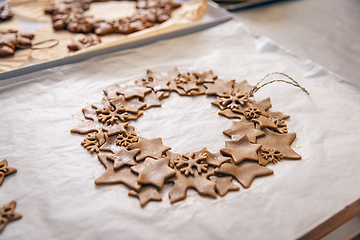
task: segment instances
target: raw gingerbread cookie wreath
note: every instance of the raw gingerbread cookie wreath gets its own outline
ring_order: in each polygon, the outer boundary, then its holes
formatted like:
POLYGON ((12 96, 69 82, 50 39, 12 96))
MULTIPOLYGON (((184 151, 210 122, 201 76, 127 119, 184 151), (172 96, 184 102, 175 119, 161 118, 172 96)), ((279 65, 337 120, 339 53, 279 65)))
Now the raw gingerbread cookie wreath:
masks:
POLYGON ((63 2, 56 3, 45 9, 45 13, 52 15, 53 28, 57 30, 65 29, 71 32, 80 33, 88 33, 93 32, 98 35, 103 35, 111 33, 117 33, 128 34, 143 30, 153 26, 158 23, 162 23, 170 19, 172 11, 180 7, 181 5, 170 0, 140 0, 136 1, 136 8, 137 10, 135 14, 129 17, 119 19, 115 21, 97 20, 96 21, 91 17, 85 16, 83 13, 89 9, 89 5, 93 2, 103 2, 109 0, 67 0, 63 2))
POLYGON ((227 195, 227 191, 240 190, 232 181, 234 177, 243 187, 248 188, 256 177, 269 175, 274 172, 265 166, 270 163, 276 163, 283 159, 297 160, 302 158, 289 146, 295 139, 296 133, 289 133, 285 121, 290 116, 270 111, 271 104, 269 98, 259 101, 251 100, 252 92, 259 88, 248 85, 246 80, 240 82, 220 80, 212 71, 202 73, 192 72, 180 73, 176 67, 165 76, 158 72, 148 70, 146 77, 129 86, 121 86, 115 85, 104 90, 106 96, 100 102, 82 110, 86 119, 76 128, 71 130, 72 133, 89 134, 80 144, 92 153, 96 151, 99 160, 107 170, 94 181, 96 185, 122 183, 131 188, 129 195, 138 197, 142 207, 151 200, 160 201, 161 197, 159 191, 167 182, 172 182, 173 186, 169 193, 171 203, 184 199, 188 188, 193 188, 200 194, 216 198, 216 192, 221 196, 227 195), (237 118, 229 129, 224 129, 223 133, 232 138, 225 142, 226 147, 214 153, 208 151, 206 147, 195 152, 181 153, 172 152, 169 147, 163 145, 161 138, 147 139, 137 135, 133 126, 129 125, 128 120, 135 120, 143 114, 143 110, 156 106, 161 106, 160 100, 169 96, 173 90, 182 96, 207 95, 217 97, 212 103, 220 108, 219 114, 229 118, 237 118))

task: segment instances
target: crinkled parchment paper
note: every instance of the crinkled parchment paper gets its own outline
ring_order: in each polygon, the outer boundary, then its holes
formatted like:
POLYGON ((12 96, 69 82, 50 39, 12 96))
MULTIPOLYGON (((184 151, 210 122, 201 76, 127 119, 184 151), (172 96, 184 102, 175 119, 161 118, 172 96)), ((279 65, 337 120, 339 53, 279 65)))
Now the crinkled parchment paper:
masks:
MULTIPOLYGON (((22 219, 10 223, 1 234, 1 239, 183 239, 294 239, 312 227, 360 197, 360 169, 357 122, 360 116, 360 91, 340 77, 309 61, 302 59, 283 49, 265 37, 255 37, 240 23, 232 21, 205 31, 136 48, 96 57, 83 62, 58 67, 0 82, 0 159, 7 158, 10 166, 18 168, 17 173, 7 177, 0 189, 0 201, 2 205, 14 199, 18 202, 16 210, 23 215, 22 219), (291 116, 288 122, 289 131, 298 133, 292 148, 304 158, 299 161, 282 161, 277 164, 269 164, 275 175, 255 179, 250 188, 228 193, 225 197, 214 199, 201 196, 189 189, 187 199, 171 205, 167 196, 171 184, 161 190, 162 202, 151 202, 142 209, 137 199, 127 195, 129 190, 124 185, 94 186, 94 179, 104 172, 104 168, 97 159, 95 154, 90 154, 80 144, 85 135, 70 134, 70 129, 76 125, 82 117, 81 109, 92 103, 99 102, 103 96, 102 90, 115 83, 127 83, 145 75, 145 69, 151 69, 166 72, 176 66, 182 71, 194 70, 203 71, 211 69, 220 77, 241 80, 246 79, 253 85, 268 73, 277 71, 286 73, 293 77, 310 92, 310 97, 297 88, 281 83, 270 84, 255 94, 256 99, 271 97, 273 108, 291 116)), ((171 97, 162 101, 162 108, 150 108, 134 124, 138 135, 148 138, 162 137, 164 144, 181 153, 208 148, 215 151, 225 147, 223 131, 231 126, 231 120, 217 115, 218 109, 210 104, 213 98, 204 96, 186 98, 172 93, 171 97)))

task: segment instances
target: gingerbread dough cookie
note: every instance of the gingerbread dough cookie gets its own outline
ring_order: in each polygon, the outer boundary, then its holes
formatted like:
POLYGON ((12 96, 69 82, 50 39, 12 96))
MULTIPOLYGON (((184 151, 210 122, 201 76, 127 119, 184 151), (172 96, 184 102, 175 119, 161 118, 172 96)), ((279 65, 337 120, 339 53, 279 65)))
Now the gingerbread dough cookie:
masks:
POLYGON ((1 186, 4 180, 5 176, 7 176, 16 172, 17 172, 17 169, 12 167, 9 167, 8 164, 7 160, 5 159, 0 162, 0 186, 1 186))
POLYGON ((163 187, 165 180, 166 179, 174 175, 175 175, 175 171, 169 167, 168 166, 169 162, 169 158, 161 158, 156 160, 148 157, 149 158, 146 158, 143 164, 131 167, 132 171, 138 174, 138 183, 145 184, 151 184, 155 186, 160 189, 163 187))
POLYGON ((262 131, 254 128, 254 124, 252 123, 234 121, 232 122, 232 126, 231 128, 224 131, 222 132, 225 134, 231 137, 232 140, 236 140, 244 136, 245 135, 247 136, 251 143, 255 143, 257 137, 265 135, 265 132, 262 131))
POLYGON ((5 57, 9 56, 14 55, 15 51, 15 50, 25 48, 30 48, 32 44, 31 41, 34 37, 34 35, 30 34, 19 34, 17 31, 9 30, 5 32, 0 32, 0 57, 5 57))
POLYGON ((140 137, 138 142, 133 144, 129 145, 129 149, 139 149, 141 150, 140 154, 136 156, 136 161, 139 161, 144 159, 147 157, 155 158, 156 159, 161 158, 166 151, 172 149, 169 147, 165 147, 167 146, 162 145, 162 141, 161 138, 152 139, 148 139, 140 137))
POLYGON ((131 196, 138 197, 141 205, 142 207, 146 205, 149 201, 162 201, 162 199, 156 188, 151 186, 145 186, 144 188, 143 186, 139 192, 137 192, 133 190, 129 191, 128 195, 131 196))
POLYGON ((253 144, 251 143, 246 135, 243 136, 237 140, 227 141, 225 141, 227 148, 221 149, 220 152, 226 155, 230 155, 236 164, 238 164, 243 161, 246 160, 251 160, 258 161, 257 151, 261 148, 261 144, 253 144))
POLYGON ((131 172, 130 168, 128 167, 123 167, 118 170, 115 170, 112 161, 107 160, 107 156, 103 154, 99 154, 98 157, 99 161, 103 164, 106 169, 106 171, 95 180, 95 184, 97 185, 110 184, 122 183, 133 189, 138 190, 142 187, 138 184, 137 179, 137 175, 131 172))
POLYGON ((176 176, 168 180, 169 182, 173 182, 174 184, 173 188, 169 192, 169 196, 171 204, 172 203, 182 200, 186 198, 186 193, 188 188, 193 188, 202 195, 212 196, 210 197, 216 198, 216 194, 215 189, 216 184, 208 179, 208 174, 204 173, 200 174, 196 171, 194 175, 190 175, 186 176, 178 170, 176 170, 176 176))
POLYGON ((100 38, 96 37, 86 37, 79 39, 75 41, 75 42, 68 45, 69 50, 72 51, 77 51, 86 48, 96 45, 100 44, 101 42, 100 38))
POLYGON ((216 190, 219 195, 223 197, 224 196, 229 192, 227 191, 238 191, 240 188, 234 184, 232 182, 233 177, 229 176, 224 177, 214 176, 210 176, 209 178, 210 180, 215 182, 216 186, 216 190))
POLYGON ((268 175, 273 174, 272 170, 262 166, 261 167, 258 163, 246 161, 238 165, 236 165, 229 163, 224 163, 219 169, 215 169, 215 173, 218 173, 231 175, 236 178, 236 179, 243 187, 248 188, 249 188, 254 178, 268 175))
POLYGON ((22 215, 14 211, 16 205, 16 201, 11 201, 11 202, 7 204, 2 206, 0 209, 0 233, 1 233, 3 229, 4 229, 8 222, 16 220, 21 218, 22 216, 22 215))

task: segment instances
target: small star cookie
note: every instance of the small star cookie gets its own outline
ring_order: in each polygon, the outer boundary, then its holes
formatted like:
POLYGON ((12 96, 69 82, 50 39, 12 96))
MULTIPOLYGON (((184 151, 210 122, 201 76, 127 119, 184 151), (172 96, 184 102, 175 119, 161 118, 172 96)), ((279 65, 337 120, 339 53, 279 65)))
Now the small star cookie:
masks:
POLYGON ((16 201, 11 201, 11 202, 7 204, 2 206, 0 209, 0 233, 1 233, 3 229, 4 229, 8 222, 16 220, 22 217, 21 214, 18 213, 14 211, 16 205, 16 201))
POLYGON ((237 140, 228 141, 224 141, 227 147, 223 149, 220 150, 220 152, 226 155, 230 155, 233 159, 236 164, 238 164, 243 161, 247 159, 250 160, 258 161, 258 157, 257 152, 261 147, 261 145, 259 144, 253 144, 251 143, 246 135, 243 136, 237 140))
POLYGON ((10 167, 9 168, 8 163, 6 159, 5 159, 0 162, 0 185, 2 184, 5 177, 6 176, 7 176, 16 172, 17 172, 17 169, 12 167, 10 167))
POLYGON ((128 195, 130 196, 134 196, 139 198, 140 204, 142 207, 146 205, 149 201, 162 201, 162 199, 156 188, 152 186, 145 186, 144 188, 143 186, 139 192, 137 192, 133 190, 129 191, 128 195))
POLYGON ((262 166, 257 163, 248 161, 245 161, 238 165, 236 165, 229 163, 225 163, 219 168, 215 170, 215 173, 219 173, 226 174, 230 175, 236 178, 239 183, 245 188, 249 188, 252 182, 255 177, 264 176, 268 175, 273 174, 272 170, 262 166))
POLYGON ((169 157, 158 159, 157 160, 147 157, 143 163, 143 164, 131 167, 132 171, 138 174, 138 183, 145 184, 151 184, 159 188, 160 190, 163 186, 166 179, 174 175, 175 175, 175 171, 168 166, 169 162, 169 157))

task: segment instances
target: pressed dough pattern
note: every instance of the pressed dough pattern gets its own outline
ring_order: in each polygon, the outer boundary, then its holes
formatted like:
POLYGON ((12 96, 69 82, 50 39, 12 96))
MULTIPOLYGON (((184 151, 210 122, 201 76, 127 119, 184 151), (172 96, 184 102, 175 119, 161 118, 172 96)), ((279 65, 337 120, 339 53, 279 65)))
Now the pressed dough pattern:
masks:
POLYGON ((141 205, 146 205, 150 201, 160 201, 161 197, 159 193, 165 183, 173 182, 173 186, 169 193, 170 202, 172 203, 185 199, 188 188, 193 188, 200 194, 216 198, 216 192, 221 196, 226 195, 228 191, 236 191, 240 188, 232 182, 234 178, 244 187, 249 188, 254 178, 273 174, 272 170, 265 166, 270 163, 276 163, 283 159, 297 160, 302 158, 290 146, 296 137, 296 133, 288 133, 285 121, 289 116, 281 113, 269 111, 271 105, 269 97, 260 101, 251 100, 248 94, 253 88, 245 80, 240 82, 220 79, 211 71, 201 73, 195 72, 182 73, 176 67, 165 75, 148 69, 146 77, 138 80, 132 85, 124 86, 115 85, 104 90, 106 97, 100 102, 82 110, 85 118, 77 128, 71 130, 72 133, 88 134, 87 138, 81 143, 88 151, 98 153, 98 158, 107 171, 95 180, 95 184, 108 184, 123 183, 131 189, 128 195, 138 197, 141 205), (241 121, 234 121, 231 128, 222 132, 232 138, 225 142, 226 147, 215 153, 209 152, 206 148, 190 153, 177 153, 169 151, 171 147, 163 145, 161 138, 147 139, 137 135, 134 127, 129 125, 127 121, 136 119, 142 115, 143 111, 151 107, 161 107, 161 100, 169 96, 173 90, 182 96, 207 95, 208 98, 217 97, 211 104, 220 107, 219 115, 229 118, 237 118, 241 121))

